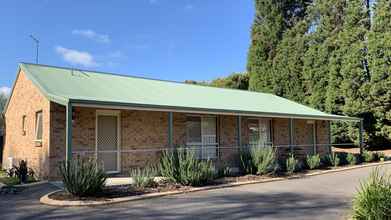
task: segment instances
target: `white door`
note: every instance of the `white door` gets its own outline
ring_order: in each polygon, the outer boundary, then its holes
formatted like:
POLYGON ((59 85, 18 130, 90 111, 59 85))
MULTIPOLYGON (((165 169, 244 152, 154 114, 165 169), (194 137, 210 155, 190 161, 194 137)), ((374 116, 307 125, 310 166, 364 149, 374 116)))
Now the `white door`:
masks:
POLYGON ((96 145, 97 143, 96 150, 96 154, 98 162, 103 168, 107 173, 114 173, 119 172, 119 137, 119 113, 113 112, 97 112, 97 128, 96 145))

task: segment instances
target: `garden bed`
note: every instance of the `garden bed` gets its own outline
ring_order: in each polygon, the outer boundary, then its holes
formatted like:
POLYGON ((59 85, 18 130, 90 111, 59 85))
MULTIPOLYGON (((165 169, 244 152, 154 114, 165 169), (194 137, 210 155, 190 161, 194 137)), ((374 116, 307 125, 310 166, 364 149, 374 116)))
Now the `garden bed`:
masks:
POLYGON ((159 184, 154 187, 147 187, 142 189, 138 189, 130 185, 123 185, 109 186, 105 187, 103 191, 93 196, 85 197, 78 197, 64 191, 58 191, 50 195, 49 198, 51 199, 63 201, 106 201, 115 198, 120 198, 125 197, 136 196, 153 193, 159 193, 177 191, 186 191, 192 187, 177 185, 179 184, 159 184))
POLYGON ((41 197, 40 202, 44 204, 58 206, 87 206, 104 205, 146 199, 178 194, 209 190, 223 188, 252 184, 278 181, 287 180, 293 178, 302 178, 311 176, 344 171, 348 170, 381 165, 391 164, 391 161, 382 162, 366 163, 358 165, 350 165, 313 170, 292 175, 272 176, 265 176, 249 175, 233 177, 225 177, 217 179, 208 186, 198 187, 182 186, 174 184, 161 185, 156 187, 148 187, 142 190, 134 188, 130 185, 114 186, 106 188, 107 192, 93 197, 82 197, 84 198, 70 196, 70 195, 62 190, 53 192, 41 197))

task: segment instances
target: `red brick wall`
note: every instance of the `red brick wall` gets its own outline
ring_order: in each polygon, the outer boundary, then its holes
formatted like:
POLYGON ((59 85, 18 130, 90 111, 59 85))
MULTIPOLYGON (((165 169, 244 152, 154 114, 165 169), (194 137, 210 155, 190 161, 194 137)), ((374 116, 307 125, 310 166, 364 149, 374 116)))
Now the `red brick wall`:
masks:
POLYGON ((36 173, 39 176, 43 178, 47 178, 49 171, 49 149, 50 105, 49 101, 45 98, 36 86, 27 78, 26 74, 21 71, 16 80, 14 89, 10 99, 8 107, 5 115, 6 129, 3 159, 3 168, 9 167, 8 158, 12 157, 14 161, 15 165, 21 160, 27 160, 28 164, 36 173), (42 111, 43 115, 43 130, 42 145, 39 146, 34 142, 35 138, 35 128, 36 112, 42 111), (26 134, 22 135, 22 118, 24 114, 26 117, 26 134))

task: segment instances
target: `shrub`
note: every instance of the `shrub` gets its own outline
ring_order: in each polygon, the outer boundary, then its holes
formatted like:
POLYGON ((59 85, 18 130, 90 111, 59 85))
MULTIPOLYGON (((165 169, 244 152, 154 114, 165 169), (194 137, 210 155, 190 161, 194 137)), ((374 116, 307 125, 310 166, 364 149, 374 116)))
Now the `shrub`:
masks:
POLYGON ((378 157, 380 161, 382 161, 386 160, 386 157, 384 152, 378 152, 378 157))
POLYGON ((363 150, 362 155, 363 160, 366 162, 370 162, 374 161, 375 157, 374 159, 374 154, 371 152, 367 150, 363 150))
POLYGON ((307 155, 306 160, 308 166, 311 170, 319 167, 320 165, 320 158, 319 154, 314 154, 316 155, 307 155))
POLYGON ((389 219, 391 215, 391 177, 389 173, 386 173, 382 175, 380 173, 379 168, 375 168, 371 173, 369 177, 365 182, 361 183, 360 187, 353 201, 353 219, 389 219))
POLYGON ((106 179, 106 175, 103 169, 99 166, 97 164, 96 160, 78 158, 70 161, 65 161, 61 162, 59 168, 59 172, 62 178, 66 191, 70 193, 75 196, 81 197, 88 196, 92 196, 103 191, 106 179))
POLYGON ((224 166, 220 168, 219 168, 217 172, 217 177, 229 177, 234 176, 234 173, 233 173, 231 168, 228 166, 224 166))
POLYGON ((347 162, 351 165, 353 165, 357 164, 357 159, 355 155, 351 153, 348 153, 347 157, 346 158, 347 162))
POLYGON ((254 147, 250 149, 251 158, 252 160, 253 166, 256 170, 256 174, 261 175, 267 174, 272 172, 275 170, 277 161, 276 158, 275 150, 273 148, 269 147, 254 147))
POLYGON ((143 188, 147 187, 151 187, 155 184, 154 179, 157 173, 155 167, 148 166, 144 168, 135 168, 131 169, 129 173, 133 180, 133 185, 137 188, 143 189, 143 188))
POLYGON ((251 153, 249 149, 242 149, 241 147, 240 152, 240 164, 239 166, 241 173, 246 174, 256 174, 256 167, 254 167, 254 164, 252 158, 251 153))
POLYGON ((199 186, 204 185, 208 183, 214 179, 214 168, 212 163, 210 160, 204 161, 196 159, 193 152, 187 151, 183 148, 179 148, 170 152, 168 151, 163 153, 160 165, 160 171, 163 176, 174 182, 184 185, 199 186))
POLYGON ((286 168, 287 174, 291 175, 292 174, 297 170, 298 160, 296 159, 295 158, 293 154, 289 154, 291 155, 286 159, 286 168))
POLYGON ((9 177, 13 178, 13 177, 17 178, 19 184, 20 183, 27 183, 29 178, 29 176, 30 174, 32 179, 34 175, 34 171, 33 170, 28 168, 27 163, 27 161, 23 160, 22 159, 19 163, 18 167, 14 165, 11 169, 9 169, 7 173, 9 177))
POLYGON ((331 153, 333 154, 329 154, 327 157, 330 165, 334 166, 335 167, 339 166, 340 162, 340 159, 338 154, 336 153, 331 153))

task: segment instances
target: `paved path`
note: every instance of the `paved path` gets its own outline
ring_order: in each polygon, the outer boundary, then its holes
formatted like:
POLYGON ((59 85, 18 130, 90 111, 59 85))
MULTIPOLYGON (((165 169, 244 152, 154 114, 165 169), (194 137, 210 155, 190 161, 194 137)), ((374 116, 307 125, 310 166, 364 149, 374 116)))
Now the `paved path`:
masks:
MULTIPOLYGON (((302 220, 309 219, 325 219, 329 220, 336 219, 344 219, 349 211, 353 195, 359 184, 359 180, 367 177, 372 168, 363 168, 354 170, 299 179, 276 182, 258 184, 200 192, 172 196, 154 199, 107 206, 76 208, 66 208, 45 206, 38 203, 38 199, 44 194, 56 189, 54 186, 47 185, 30 188, 16 195, 0 195, 0 219, 89 219, 214 219, 298 219, 302 220)), ((391 169, 391 165, 384 165, 382 169, 391 169)))

